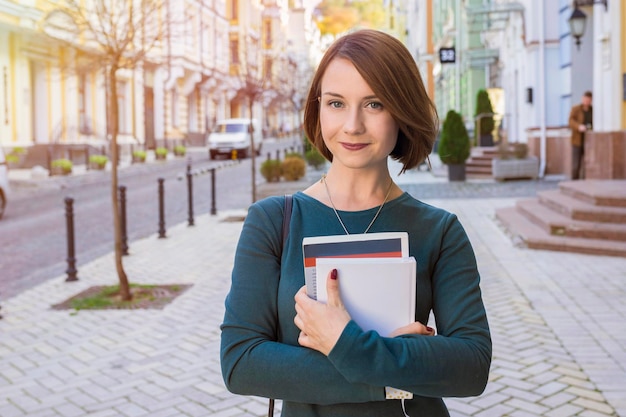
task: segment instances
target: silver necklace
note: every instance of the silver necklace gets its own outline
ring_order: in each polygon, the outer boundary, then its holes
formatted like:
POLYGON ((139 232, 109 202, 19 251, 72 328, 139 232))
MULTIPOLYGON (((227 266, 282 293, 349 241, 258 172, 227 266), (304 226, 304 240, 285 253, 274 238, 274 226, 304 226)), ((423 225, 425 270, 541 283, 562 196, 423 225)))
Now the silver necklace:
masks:
MULTIPOLYGON (((347 235, 351 235, 350 234, 340 216, 333 202, 327 185, 326 178, 326 174, 322 174, 322 181, 325 187, 326 192, 333 210, 339 222, 347 235)), ((379 215, 388 199, 393 184, 393 180, 391 180, 385 197, 383 202, 380 206, 378 210, 366 229, 363 233, 364 235, 368 232, 379 215)))

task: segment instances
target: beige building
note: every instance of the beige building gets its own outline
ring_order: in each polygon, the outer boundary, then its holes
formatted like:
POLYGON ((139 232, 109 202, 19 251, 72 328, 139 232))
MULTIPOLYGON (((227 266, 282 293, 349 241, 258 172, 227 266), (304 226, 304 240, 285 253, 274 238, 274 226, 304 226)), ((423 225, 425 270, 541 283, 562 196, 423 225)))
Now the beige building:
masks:
MULTIPOLYGON (((159 10, 146 22, 156 22, 165 36, 152 46, 146 56, 128 69, 120 69, 116 74, 119 133, 118 142, 128 149, 132 145, 151 149, 181 141, 189 145, 204 145, 205 136, 219 119, 230 117, 248 117, 251 109, 254 117, 260 119, 267 134, 277 134, 298 127, 301 119, 300 112, 311 72, 308 44, 314 31, 306 29, 311 10, 298 1, 278 0, 163 0, 159 10), (252 84, 257 87, 251 108, 249 102, 252 84)), ((107 115, 107 85, 104 66, 89 65, 91 44, 87 36, 73 37, 60 28, 66 23, 55 10, 56 2, 40 0, 0 0, 0 147, 25 147, 33 154, 36 148, 48 148, 52 145, 62 148, 90 146, 97 150, 109 144, 110 119, 107 115)), ((44 163, 42 152, 32 162, 44 163)))

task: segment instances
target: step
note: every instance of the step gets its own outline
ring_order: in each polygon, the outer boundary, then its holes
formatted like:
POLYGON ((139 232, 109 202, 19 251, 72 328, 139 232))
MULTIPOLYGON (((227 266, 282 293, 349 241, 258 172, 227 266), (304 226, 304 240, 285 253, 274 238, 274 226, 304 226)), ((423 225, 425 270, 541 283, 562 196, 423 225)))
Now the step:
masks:
POLYGON ((626 224, 620 224, 574 220, 556 211, 541 203, 538 198, 521 199, 516 202, 516 206, 518 210, 534 223, 539 226, 547 233, 556 236, 566 236, 584 238, 610 240, 626 242, 626 224))
POLYGON ((547 190, 538 193, 538 197, 542 203, 574 220, 590 221, 612 223, 626 224, 626 207, 598 206, 577 198, 568 195, 557 190, 547 190))
POLYGON ((489 160, 479 160, 471 159, 466 162, 466 166, 470 166, 487 167, 491 168, 492 166, 491 161, 489 160))
POLYGON ((568 195, 585 201, 595 205, 618 207, 626 207, 626 180, 585 180, 581 181, 567 181, 559 183, 560 190, 568 195))
POLYGON ((470 160, 484 161, 488 161, 490 164, 493 159, 495 159, 495 156, 481 155, 470 156, 470 160))
POLYGON ((507 207, 496 209, 496 217, 512 235, 522 240, 528 248, 599 255, 615 256, 626 257, 626 242, 622 242, 597 239, 592 239, 551 235, 547 233, 539 226, 535 224, 514 207, 507 207))
POLYGON ((470 166, 466 164, 466 173, 469 174, 478 174, 490 176, 492 175, 492 172, 491 167, 470 166))

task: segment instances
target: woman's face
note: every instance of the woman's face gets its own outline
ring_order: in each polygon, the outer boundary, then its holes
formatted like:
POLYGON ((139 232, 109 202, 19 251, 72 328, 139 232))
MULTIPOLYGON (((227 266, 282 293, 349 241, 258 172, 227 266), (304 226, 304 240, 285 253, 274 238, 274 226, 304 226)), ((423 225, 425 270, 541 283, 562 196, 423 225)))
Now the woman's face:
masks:
POLYGON ((399 129, 398 125, 351 62, 342 58, 335 58, 328 66, 321 80, 320 119, 322 136, 327 147, 333 155, 333 164, 338 163, 350 168, 387 167, 387 158, 396 145, 399 129))

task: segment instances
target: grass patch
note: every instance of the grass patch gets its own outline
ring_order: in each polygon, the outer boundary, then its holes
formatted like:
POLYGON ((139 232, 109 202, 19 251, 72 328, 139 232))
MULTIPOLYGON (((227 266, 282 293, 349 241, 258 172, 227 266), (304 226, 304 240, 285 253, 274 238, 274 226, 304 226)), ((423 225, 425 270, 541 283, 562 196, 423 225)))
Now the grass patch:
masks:
POLYGON ((156 285, 146 284, 131 284, 130 286, 132 297, 131 301, 123 301, 120 296, 120 289, 119 285, 106 286, 94 286, 58 304, 53 305, 52 308, 58 310, 70 309, 77 310, 95 310, 118 309, 162 309, 192 285, 186 284, 156 285))

